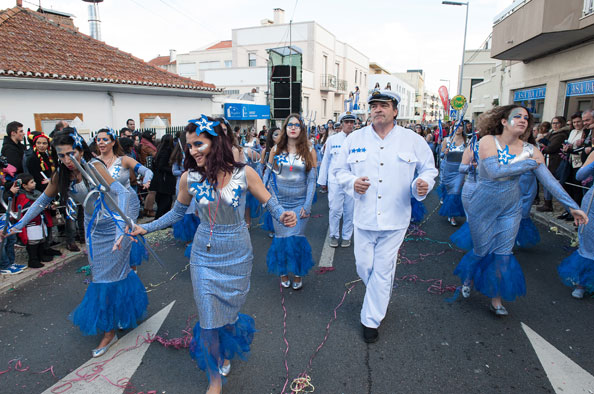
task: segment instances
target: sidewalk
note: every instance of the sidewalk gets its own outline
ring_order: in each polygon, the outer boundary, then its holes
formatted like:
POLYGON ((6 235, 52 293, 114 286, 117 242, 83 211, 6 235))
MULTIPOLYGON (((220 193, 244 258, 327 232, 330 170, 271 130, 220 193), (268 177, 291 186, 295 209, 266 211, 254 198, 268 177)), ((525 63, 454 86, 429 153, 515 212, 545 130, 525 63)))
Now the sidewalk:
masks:
MULTIPOLYGON (((556 209, 552 212, 538 212, 536 209, 537 205, 533 205, 531 209, 531 215, 534 221, 539 223, 547 227, 551 231, 559 233, 571 239, 577 238, 577 227, 574 226, 573 221, 570 222, 568 221, 557 219, 557 216, 561 215, 565 211, 562 209, 556 209)), ((555 209, 557 207, 554 205, 555 209)))

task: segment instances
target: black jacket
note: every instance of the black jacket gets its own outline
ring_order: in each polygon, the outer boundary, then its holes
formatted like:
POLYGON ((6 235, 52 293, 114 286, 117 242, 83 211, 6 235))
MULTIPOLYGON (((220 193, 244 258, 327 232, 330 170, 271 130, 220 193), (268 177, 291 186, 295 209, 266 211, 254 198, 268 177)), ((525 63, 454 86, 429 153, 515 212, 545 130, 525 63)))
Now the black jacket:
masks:
POLYGON ((175 195, 176 189, 176 178, 172 172, 172 166, 168 163, 173 149, 163 148, 157 154, 154 161, 153 168, 154 176, 151 182, 150 190, 155 191, 159 193, 175 195))
POLYGON ((5 136, 3 142, 2 150, 1 151, 1 155, 6 157, 9 164, 13 165, 17 170, 15 175, 23 173, 23 168, 22 161, 25 150, 25 146, 21 143, 15 143, 9 136, 5 136))
POLYGON ((36 153, 33 150, 26 161, 26 166, 29 172, 33 177, 36 183, 36 189, 43 192, 48 185, 41 182, 45 179, 41 174, 44 173, 47 178, 50 178, 52 174, 49 158, 46 152, 41 154, 44 161, 47 170, 42 170, 40 161, 36 153))

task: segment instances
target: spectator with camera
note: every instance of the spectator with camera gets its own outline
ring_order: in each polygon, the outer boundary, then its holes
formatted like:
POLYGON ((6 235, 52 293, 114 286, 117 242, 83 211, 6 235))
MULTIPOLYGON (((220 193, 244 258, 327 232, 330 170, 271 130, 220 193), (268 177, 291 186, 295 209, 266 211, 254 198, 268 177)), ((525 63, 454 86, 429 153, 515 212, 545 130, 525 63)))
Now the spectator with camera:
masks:
MULTIPOLYGON (((14 234, 5 238, 0 259, 0 273, 4 275, 12 275, 21 273, 28 266, 24 265, 15 264, 15 252, 14 247, 16 243, 16 235, 14 234)), ((3 168, 0 172, 0 181, 2 185, 7 187, 3 194, 3 205, 7 204, 8 198, 14 198, 18 191, 19 187, 17 182, 7 182, 5 177, 6 173, 5 172, 8 166, 13 167, 8 164, 5 157, 1 156, 0 159, 0 168, 3 168)), ((4 229, 13 222, 11 221, 7 224, 5 220, 7 216, 3 214, 0 220, 0 227, 4 229)), ((5 212, 3 207, 1 211, 5 212)))

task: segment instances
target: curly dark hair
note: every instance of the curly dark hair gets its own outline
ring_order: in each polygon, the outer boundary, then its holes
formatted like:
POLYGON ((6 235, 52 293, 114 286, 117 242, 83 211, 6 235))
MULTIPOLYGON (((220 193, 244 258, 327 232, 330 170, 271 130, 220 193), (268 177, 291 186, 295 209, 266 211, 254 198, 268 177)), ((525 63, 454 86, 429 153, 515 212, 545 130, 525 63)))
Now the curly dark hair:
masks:
MULTIPOLYGON (((501 122, 501 120, 508 118, 513 109, 518 108, 523 108, 528 114, 528 124, 524 134, 532 132, 534 121, 534 117, 527 108, 521 105, 513 104, 512 105, 500 106, 493 108, 480 116, 478 124, 478 129, 480 129, 481 135, 498 135, 502 134, 504 128, 501 122)), ((524 139, 524 135, 522 135, 520 139, 524 139)))
MULTIPOLYGON (((235 168, 242 168, 246 164, 235 161, 233 154, 232 146, 219 123, 218 125, 213 127, 217 137, 207 133, 203 134, 210 140, 211 144, 210 152, 206 158, 206 167, 198 167, 197 163, 186 147, 186 155, 184 161, 184 170, 197 171, 202 176, 201 183, 206 179, 212 185, 217 185, 217 176, 220 171, 231 174, 235 168)), ((197 126, 193 123, 189 123, 184 130, 188 134, 196 132, 197 126)), ((216 121, 212 117, 207 117, 208 121, 216 121)))

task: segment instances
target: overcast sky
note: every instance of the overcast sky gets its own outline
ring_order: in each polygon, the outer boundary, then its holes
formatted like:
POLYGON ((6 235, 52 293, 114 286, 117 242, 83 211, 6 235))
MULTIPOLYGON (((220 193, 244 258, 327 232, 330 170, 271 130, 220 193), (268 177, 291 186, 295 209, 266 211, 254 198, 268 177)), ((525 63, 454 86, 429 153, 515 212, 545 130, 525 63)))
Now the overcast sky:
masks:
MULTIPOLYGON (((262 0, 105 0, 99 7, 103 40, 108 44, 146 60, 169 53, 169 49, 175 49, 181 54, 220 40, 231 39, 231 29, 259 25, 260 20, 273 17, 273 8, 284 8, 286 23, 292 17, 295 22, 314 20, 334 34, 338 40, 348 43, 391 72, 400 72, 409 69, 424 69, 427 89, 434 91, 442 84, 447 85, 442 79, 450 80, 451 91, 456 91, 459 64, 461 59, 464 30, 465 7, 441 5, 441 0, 280 0, 274 1, 262 0)), ((470 0, 467 42, 466 49, 478 48, 491 32, 493 17, 511 4, 513 0, 470 0)), ((75 15, 75 24, 81 32, 88 34, 88 4, 80 0, 23 0, 24 6, 34 9, 41 2, 42 6, 75 15)), ((17 0, 0 0, 0 9, 13 7, 17 0)))

